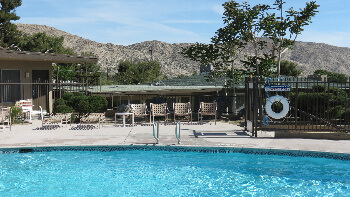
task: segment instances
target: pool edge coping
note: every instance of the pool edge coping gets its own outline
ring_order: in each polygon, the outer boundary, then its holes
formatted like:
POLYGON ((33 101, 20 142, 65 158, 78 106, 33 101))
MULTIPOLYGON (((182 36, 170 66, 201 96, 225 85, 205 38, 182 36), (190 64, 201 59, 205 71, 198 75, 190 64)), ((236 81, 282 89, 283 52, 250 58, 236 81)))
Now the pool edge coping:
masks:
POLYGON ((23 153, 41 152, 64 151, 101 151, 108 152, 117 151, 140 150, 148 151, 149 150, 169 151, 178 152, 191 152, 214 153, 241 153, 248 154, 271 155, 289 156, 300 157, 304 157, 325 158, 350 161, 350 154, 344 153, 325 152, 305 150, 296 150, 257 148, 234 147, 206 146, 180 146, 168 145, 164 146, 160 145, 136 145, 133 144, 129 145, 96 145, 66 146, 28 146, 0 147, 0 154, 23 153))

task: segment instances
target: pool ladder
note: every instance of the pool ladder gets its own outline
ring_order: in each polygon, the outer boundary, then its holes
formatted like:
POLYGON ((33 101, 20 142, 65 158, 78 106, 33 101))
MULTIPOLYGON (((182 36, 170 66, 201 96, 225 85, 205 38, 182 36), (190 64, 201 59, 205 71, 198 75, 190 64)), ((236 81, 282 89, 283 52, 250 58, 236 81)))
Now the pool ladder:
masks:
POLYGON ((180 135, 181 131, 180 133, 181 129, 180 126, 180 122, 179 120, 176 124, 175 131, 175 135, 178 141, 178 144, 181 144, 180 135))
POLYGON ((156 144, 160 143, 159 142, 159 123, 157 120, 155 123, 154 121, 153 128, 153 136, 156 140, 157 141, 156 144), (157 126, 157 135, 155 135, 155 126, 157 126))
MULTIPOLYGON (((153 125, 153 136, 156 140, 157 141, 156 144, 159 144, 159 125, 160 125, 158 121, 156 121, 153 125), (156 126, 157 128, 157 133, 156 135, 155 128, 156 126)), ((181 129, 180 126, 180 122, 179 120, 176 124, 175 131, 175 135, 178 141, 178 144, 181 144, 180 136, 181 132, 180 133, 181 129)))

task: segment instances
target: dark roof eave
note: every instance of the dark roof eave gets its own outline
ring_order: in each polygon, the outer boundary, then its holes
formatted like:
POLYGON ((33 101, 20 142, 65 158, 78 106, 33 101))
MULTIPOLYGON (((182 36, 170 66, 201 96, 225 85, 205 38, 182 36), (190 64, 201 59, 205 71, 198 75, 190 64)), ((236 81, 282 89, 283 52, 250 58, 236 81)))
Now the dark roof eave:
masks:
POLYGON ((61 54, 45 53, 35 52, 17 51, 13 51, 4 49, 0 49, 0 60, 5 60, 26 61, 39 61, 55 63, 95 63, 99 62, 97 57, 77 56, 67 55, 61 54))
POLYGON ((133 90, 129 90, 109 91, 90 91, 91 93, 96 94, 109 94, 128 95, 132 95, 130 94, 137 95, 145 95, 164 94, 172 95, 175 94, 187 94, 191 93, 208 92, 213 92, 220 91, 224 88, 223 87, 219 87, 207 88, 203 89, 199 87, 195 89, 171 89, 157 90, 137 91, 133 90))

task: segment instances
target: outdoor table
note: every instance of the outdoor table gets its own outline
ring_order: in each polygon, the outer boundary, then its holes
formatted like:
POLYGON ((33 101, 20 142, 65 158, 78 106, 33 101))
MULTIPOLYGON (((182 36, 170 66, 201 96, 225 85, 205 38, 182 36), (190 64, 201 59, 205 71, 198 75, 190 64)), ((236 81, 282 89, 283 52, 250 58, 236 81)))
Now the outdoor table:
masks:
POLYGON ((123 116, 123 127, 125 127, 125 116, 129 116, 129 115, 133 116, 131 118, 131 123, 133 127, 134 125, 134 113, 125 112, 121 112, 119 113, 115 113, 115 123, 116 125, 117 116, 123 116))

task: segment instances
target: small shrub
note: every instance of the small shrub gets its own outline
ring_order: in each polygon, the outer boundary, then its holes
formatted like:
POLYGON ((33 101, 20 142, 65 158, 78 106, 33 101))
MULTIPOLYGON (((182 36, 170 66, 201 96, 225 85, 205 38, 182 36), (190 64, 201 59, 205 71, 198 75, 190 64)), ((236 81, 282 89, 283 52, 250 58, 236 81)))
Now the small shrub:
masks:
POLYGON ((313 92, 317 92, 317 93, 321 92, 325 92, 326 88, 324 85, 314 85, 312 88, 313 92))
POLYGON ((17 119, 19 118, 20 118, 20 117, 22 113, 22 109, 20 107, 12 106, 11 109, 11 119, 12 123, 18 123, 21 121, 17 119))
POLYGON ((59 105, 55 106, 55 107, 53 111, 54 114, 59 113, 70 113, 72 112, 72 108, 66 105, 59 105))
POLYGON ((346 109, 342 106, 338 105, 338 106, 333 107, 328 110, 328 112, 330 116, 331 117, 335 118, 336 117, 341 117, 346 111, 346 109))
POLYGON ((82 93, 79 93, 72 97, 72 101, 70 105, 74 110, 75 111, 80 113, 78 114, 85 113, 89 112, 89 108, 90 108, 88 101, 88 96, 82 93))
POLYGON ((107 110, 108 102, 104 97, 98 95, 88 96, 87 96, 83 93, 71 94, 73 93, 65 93, 61 99, 57 99, 54 105, 54 113, 69 113, 73 111, 78 112, 80 117, 83 114, 87 113, 96 112, 104 112, 107 110))
POLYGON ((89 105, 90 103, 91 112, 105 112, 107 109, 108 102, 107 101, 104 97, 97 95, 92 95, 94 96, 90 96, 88 99, 89 105))
POLYGON ((73 102, 72 104, 74 95, 73 93, 65 93, 62 98, 63 98, 66 103, 68 106, 72 106, 73 102))
POLYGON ((79 116, 82 116, 80 115, 85 114, 91 112, 91 107, 87 99, 85 100, 80 100, 75 107, 75 111, 79 113, 79 116))
POLYGON ((60 98, 56 100, 54 104, 54 108, 56 106, 62 105, 66 105, 67 102, 62 98, 60 98))

